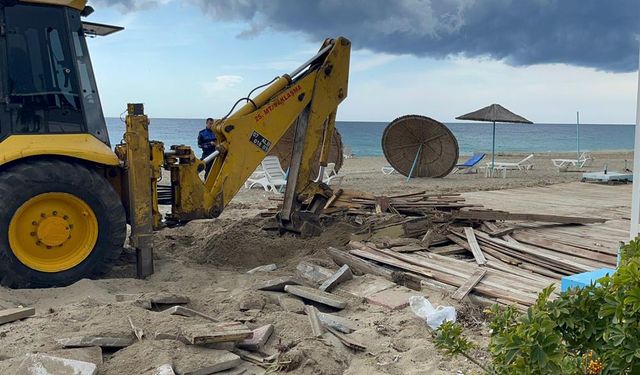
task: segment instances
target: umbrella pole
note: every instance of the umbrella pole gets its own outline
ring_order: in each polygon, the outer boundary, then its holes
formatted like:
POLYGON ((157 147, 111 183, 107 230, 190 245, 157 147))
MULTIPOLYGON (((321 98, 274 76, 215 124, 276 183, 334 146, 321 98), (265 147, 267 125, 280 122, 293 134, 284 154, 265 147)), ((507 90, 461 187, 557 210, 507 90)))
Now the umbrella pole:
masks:
POLYGON ((579 164, 580 154, 580 132, 579 134, 580 121, 579 112, 577 112, 577 123, 576 127, 577 151, 577 156, 576 161, 577 159, 579 164))
POLYGON ((414 170, 417 164, 418 159, 420 155, 423 145, 422 143, 421 143, 415 157, 412 167, 408 176, 406 182, 409 182, 414 172, 414 170))
POLYGON ((492 161, 491 172, 490 176, 493 177, 493 175, 495 167, 495 149, 496 129, 496 123, 497 122, 493 121, 493 133, 492 152, 492 161))

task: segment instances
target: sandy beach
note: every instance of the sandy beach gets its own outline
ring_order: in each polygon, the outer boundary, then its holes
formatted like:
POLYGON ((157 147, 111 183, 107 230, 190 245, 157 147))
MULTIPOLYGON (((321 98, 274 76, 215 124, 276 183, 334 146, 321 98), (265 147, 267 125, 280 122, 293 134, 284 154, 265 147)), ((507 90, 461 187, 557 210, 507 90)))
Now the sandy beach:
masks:
MULTIPOLYGON (((205 323, 202 319, 166 315, 154 310, 146 310, 129 301, 117 302, 115 296, 120 294, 173 293, 189 296, 190 307, 225 321, 243 318, 251 330, 272 323, 276 332, 262 351, 277 354, 284 345, 290 348, 280 357, 281 365, 272 368, 270 373, 348 375, 367 373, 386 374, 470 374, 478 371, 473 364, 463 359, 448 359, 436 350, 426 325, 408 308, 390 312, 338 289, 335 294, 348 301, 348 307, 338 314, 352 320, 359 327, 350 337, 367 344, 366 352, 356 353, 340 344, 331 336, 327 339, 314 338, 306 316, 283 310, 276 295, 255 290, 256 284, 273 278, 295 274, 297 265, 303 260, 334 270, 338 268, 325 253, 328 247, 344 248, 354 228, 346 223, 336 223, 318 238, 306 239, 278 235, 261 230, 263 221, 255 215, 275 206, 278 195, 258 189, 242 189, 219 219, 194 221, 183 227, 165 229, 154 234, 156 273, 147 280, 135 280, 135 255, 129 248, 124 251, 116 267, 103 280, 83 280, 66 288, 19 290, 0 289, 0 309, 31 305, 37 309, 35 317, 0 327, 0 370, 4 358, 16 357, 27 352, 53 352, 60 348, 55 339, 83 335, 131 335, 130 318, 146 335, 144 340, 119 351, 104 351, 100 374, 154 374, 154 369, 187 348, 177 341, 151 340, 156 333, 178 332, 196 322, 205 323), (271 263, 279 265, 276 271, 247 274, 248 269, 271 263), (245 304, 259 305, 259 312, 250 319, 240 308, 245 304)), ((599 197, 598 212, 611 208, 614 227, 627 225, 623 214, 630 199, 630 185, 600 186, 579 183, 581 172, 559 172, 551 163, 552 158, 574 156, 570 154, 537 154, 532 171, 511 173, 505 178, 485 178, 484 173, 451 175, 441 179, 412 179, 408 184, 401 175, 383 175, 380 170, 386 163, 384 158, 347 158, 340 173, 345 175, 341 188, 381 194, 394 194, 425 190, 432 192, 468 192, 469 200, 496 209, 506 208, 531 212, 554 212, 554 202, 564 202, 562 213, 592 213, 583 201, 569 202, 567 197, 584 190, 599 197), (519 202, 517 197, 527 197, 528 191, 549 199, 549 204, 532 199, 519 202), (510 194, 510 198, 501 198, 500 190, 510 194)), ((488 341, 489 333, 481 307, 470 303, 452 301, 445 290, 424 286, 419 293, 435 304, 452 304, 471 338, 482 345, 488 341)), ((611 170, 622 170, 625 160, 632 160, 631 152, 594 153, 595 161, 587 170, 602 170, 606 163, 611 170)), ((235 370, 246 369, 245 374, 263 374, 266 370, 245 362, 235 370)), ((499 155, 498 160, 518 161, 523 154, 499 155)), ((481 360, 487 358, 487 353, 478 350, 474 355, 481 360)))

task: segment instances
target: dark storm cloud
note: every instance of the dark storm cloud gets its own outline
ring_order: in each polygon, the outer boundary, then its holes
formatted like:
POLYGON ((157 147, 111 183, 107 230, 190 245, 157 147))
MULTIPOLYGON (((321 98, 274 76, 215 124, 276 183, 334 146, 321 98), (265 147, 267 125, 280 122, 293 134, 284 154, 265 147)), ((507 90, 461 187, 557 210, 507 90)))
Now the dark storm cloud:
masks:
MULTIPOLYGON (((343 35, 352 40, 354 47, 395 54, 408 54, 441 58, 454 55, 473 57, 491 57, 515 66, 548 63, 563 63, 614 72, 632 72, 638 67, 638 35, 640 31, 640 0, 346 0, 187 0, 197 5, 214 19, 222 21, 240 20, 249 22, 251 26, 241 36, 250 36, 266 29, 301 33, 315 41, 330 36, 343 35)), ((146 2, 118 0, 117 3, 141 4, 146 2)))

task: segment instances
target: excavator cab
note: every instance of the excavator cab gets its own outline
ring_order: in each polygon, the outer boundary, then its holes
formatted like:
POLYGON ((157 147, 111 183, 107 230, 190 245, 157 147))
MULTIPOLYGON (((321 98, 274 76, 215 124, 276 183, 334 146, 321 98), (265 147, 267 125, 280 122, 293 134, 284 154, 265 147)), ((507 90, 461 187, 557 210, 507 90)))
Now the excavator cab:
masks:
POLYGON ((2 65, 0 87, 2 101, 0 105, 0 140, 19 134, 90 134, 109 147, 109 138, 85 38, 88 32, 96 29, 95 23, 84 27, 81 17, 85 10, 40 3, 36 4, 20 2, 10 6, 2 5, 2 46, 0 50, 2 65))

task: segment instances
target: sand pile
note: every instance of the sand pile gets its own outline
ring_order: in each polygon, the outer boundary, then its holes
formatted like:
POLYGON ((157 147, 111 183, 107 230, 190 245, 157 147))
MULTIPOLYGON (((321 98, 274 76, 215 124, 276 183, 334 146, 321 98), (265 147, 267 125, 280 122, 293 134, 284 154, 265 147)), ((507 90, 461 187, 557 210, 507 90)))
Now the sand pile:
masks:
POLYGON ((274 263, 282 265, 313 254, 330 246, 337 247, 345 246, 354 228, 348 224, 341 222, 325 222, 325 231, 318 237, 303 239, 290 234, 281 235, 276 231, 266 231, 262 229, 266 220, 257 218, 234 221, 194 221, 183 227, 169 229, 159 233, 155 237, 154 244, 157 256, 184 259, 200 264, 210 264, 221 269, 248 269, 267 264, 274 263))

